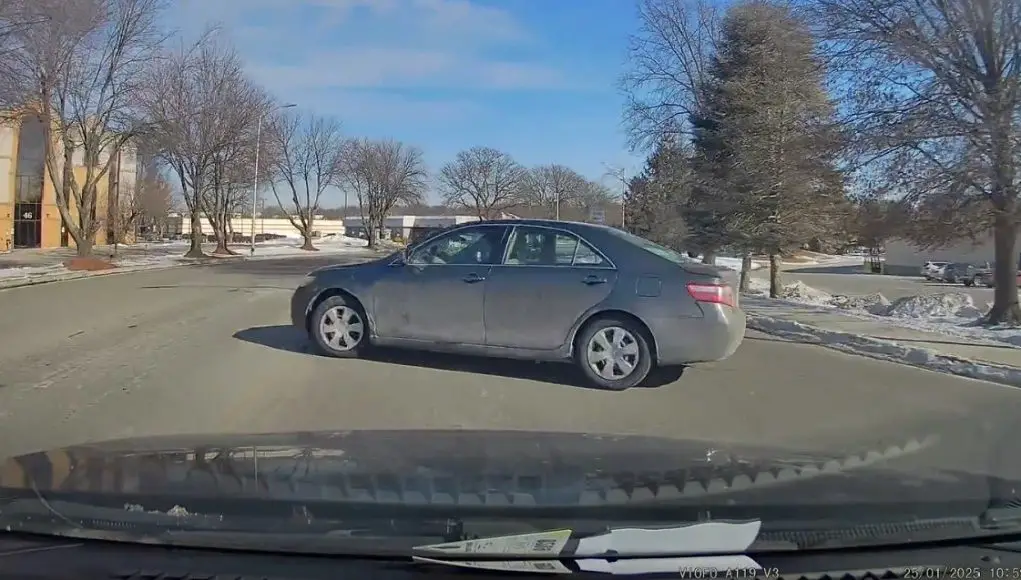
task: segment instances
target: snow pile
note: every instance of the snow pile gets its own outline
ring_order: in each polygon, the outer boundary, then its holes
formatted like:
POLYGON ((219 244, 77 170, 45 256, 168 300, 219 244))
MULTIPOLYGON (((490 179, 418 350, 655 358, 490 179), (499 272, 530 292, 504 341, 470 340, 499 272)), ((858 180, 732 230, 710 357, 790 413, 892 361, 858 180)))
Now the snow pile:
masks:
POLYGON ((881 292, 858 296, 854 295, 833 295, 829 305, 845 310, 867 312, 874 315, 883 316, 887 316, 890 310, 891 302, 881 292))
POLYGON ((335 235, 329 235, 313 240, 313 245, 319 252, 301 249, 303 240, 291 238, 256 244, 255 257, 275 257, 298 256, 318 254, 339 254, 364 251, 368 244, 367 240, 335 235))
POLYGON ((780 297, 783 299, 813 305, 829 305, 833 299, 832 295, 812 287, 799 280, 789 284, 784 285, 780 297))
MULTIPOLYGON (((833 297, 829 294, 823 291, 812 287, 799 280, 792 283, 783 285, 779 298, 785 300, 813 305, 829 305, 833 297)), ((769 292, 769 281, 765 279, 755 278, 751 278, 748 282, 748 293, 752 295, 764 296, 768 296, 769 292)))
MULTIPOLYGON (((742 271, 742 258, 724 257, 716 257, 716 266, 738 271, 742 271)), ((761 268, 763 264, 753 261, 751 262, 751 270, 756 270, 761 268)), ((700 256, 698 260, 702 260, 700 256)))
POLYGON ((956 292, 958 293, 944 293, 910 296, 899 299, 892 304, 885 315, 892 317, 920 319, 947 318, 976 318, 981 316, 985 313, 977 308, 970 294, 956 292))
POLYGON ((853 332, 830 330, 792 320, 752 312, 748 317, 748 327, 793 340, 811 343, 846 352, 901 364, 906 364, 957 375, 1021 388, 1021 368, 963 359, 958 356, 853 332))

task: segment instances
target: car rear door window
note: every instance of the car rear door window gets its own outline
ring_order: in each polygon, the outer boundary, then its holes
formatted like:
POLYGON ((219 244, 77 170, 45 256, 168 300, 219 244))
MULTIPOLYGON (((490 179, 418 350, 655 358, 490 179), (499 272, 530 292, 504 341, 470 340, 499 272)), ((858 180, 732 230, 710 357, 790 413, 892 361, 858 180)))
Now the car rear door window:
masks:
POLYGON ((605 266, 607 261, 600 255, 590 246, 584 242, 580 240, 573 262, 577 266, 605 266))
POLYGON ((576 236, 568 232, 546 228, 522 226, 515 229, 509 241, 507 255, 504 263, 508 265, 549 266, 599 265, 603 263, 601 256, 576 236))

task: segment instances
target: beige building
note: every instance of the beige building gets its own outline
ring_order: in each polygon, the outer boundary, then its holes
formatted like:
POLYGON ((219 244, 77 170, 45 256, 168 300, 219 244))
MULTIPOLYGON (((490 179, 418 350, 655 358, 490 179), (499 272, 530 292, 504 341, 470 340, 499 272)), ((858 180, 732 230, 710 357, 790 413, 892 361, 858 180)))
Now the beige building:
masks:
MULTIPOLYGON (((45 168, 45 156, 49 146, 60 147, 54 143, 47 144, 42 119, 28 115, 19 122, 0 127, 0 251, 22 248, 49 248, 73 246, 74 242, 63 226, 57 206, 54 184, 45 168)), ((102 225, 96 237, 96 244, 105 244, 112 240, 117 206, 132 194, 137 180, 137 156, 129 146, 119 152, 108 176, 99 182, 96 212, 102 225)), ((75 174, 79 180, 84 180, 86 170, 83 153, 79 151, 73 157, 75 174)), ((70 211, 73 216, 77 216, 77 208, 72 204, 70 211)), ((109 157, 101 157, 101 163, 105 163, 109 157)))

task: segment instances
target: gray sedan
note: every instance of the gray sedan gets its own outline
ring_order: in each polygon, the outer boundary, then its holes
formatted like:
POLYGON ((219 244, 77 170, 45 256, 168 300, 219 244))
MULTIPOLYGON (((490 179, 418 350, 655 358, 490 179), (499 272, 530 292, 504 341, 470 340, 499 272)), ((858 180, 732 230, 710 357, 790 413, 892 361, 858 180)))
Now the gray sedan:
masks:
POLYGON ((723 270, 700 264, 678 253, 626 232, 600 225, 544 220, 499 220, 459 225, 387 258, 361 264, 331 266, 312 272, 291 298, 291 319, 323 355, 354 358, 372 346, 396 347, 474 355, 548 361, 574 361, 592 385, 616 391, 675 379, 686 365, 724 359, 735 353, 745 334, 745 321, 734 287, 723 270))

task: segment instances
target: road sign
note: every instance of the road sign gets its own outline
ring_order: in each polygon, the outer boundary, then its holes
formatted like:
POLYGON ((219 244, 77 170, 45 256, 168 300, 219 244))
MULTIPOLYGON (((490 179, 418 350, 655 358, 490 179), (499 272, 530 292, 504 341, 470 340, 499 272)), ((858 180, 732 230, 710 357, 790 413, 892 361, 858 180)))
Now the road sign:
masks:
POLYGON ((591 208, 589 215, 589 221, 596 224, 605 224, 605 210, 598 208, 591 208))

